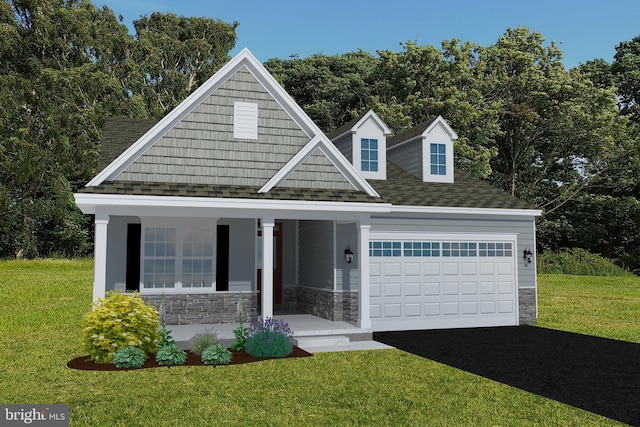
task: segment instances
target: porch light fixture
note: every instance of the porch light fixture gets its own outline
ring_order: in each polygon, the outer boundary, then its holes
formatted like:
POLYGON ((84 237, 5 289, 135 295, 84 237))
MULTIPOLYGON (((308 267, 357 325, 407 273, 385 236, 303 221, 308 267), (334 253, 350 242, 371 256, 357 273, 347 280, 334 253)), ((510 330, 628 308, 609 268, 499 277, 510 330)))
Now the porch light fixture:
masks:
POLYGON ((349 245, 347 245, 347 247, 344 252, 345 259, 348 264, 350 264, 353 260, 354 253, 351 250, 349 245))
POLYGON ((533 258, 533 254, 530 248, 528 246, 523 252, 523 258, 526 259, 527 263, 532 263, 533 258))

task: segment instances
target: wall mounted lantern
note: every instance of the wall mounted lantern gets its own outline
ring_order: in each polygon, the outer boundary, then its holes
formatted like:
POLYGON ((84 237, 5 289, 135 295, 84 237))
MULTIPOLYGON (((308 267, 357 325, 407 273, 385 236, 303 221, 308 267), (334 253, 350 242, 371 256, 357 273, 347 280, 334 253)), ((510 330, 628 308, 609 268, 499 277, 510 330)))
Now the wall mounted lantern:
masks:
POLYGON ((533 254, 530 248, 528 246, 523 252, 523 258, 526 259, 527 263, 532 263, 533 258, 533 254))
POLYGON ((351 264, 353 260, 354 253, 351 250, 349 245, 347 245, 347 247, 344 252, 345 260, 348 264, 351 264))

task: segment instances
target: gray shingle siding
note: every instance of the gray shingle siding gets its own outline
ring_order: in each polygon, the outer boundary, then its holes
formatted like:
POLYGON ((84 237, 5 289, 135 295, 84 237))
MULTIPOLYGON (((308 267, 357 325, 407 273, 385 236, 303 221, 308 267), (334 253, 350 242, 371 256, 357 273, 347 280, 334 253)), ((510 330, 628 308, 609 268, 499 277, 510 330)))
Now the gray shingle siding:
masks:
POLYGON ((279 187, 292 188, 310 188, 315 189, 324 188, 336 190, 353 190, 354 188, 347 180, 323 154, 316 149, 314 153, 283 182, 279 187))
POLYGON ((422 161, 423 157, 422 152, 422 141, 420 137, 397 148, 387 151, 387 160, 396 164, 420 179, 422 179, 423 173, 423 166, 422 161))
POLYGON ((246 69, 241 69, 206 100, 192 111, 184 120, 171 130, 116 179, 124 181, 184 183, 189 184, 232 185, 260 187, 309 141, 308 137, 262 86, 246 69), (258 141, 242 140, 233 138, 233 105, 235 101, 258 103, 258 141))

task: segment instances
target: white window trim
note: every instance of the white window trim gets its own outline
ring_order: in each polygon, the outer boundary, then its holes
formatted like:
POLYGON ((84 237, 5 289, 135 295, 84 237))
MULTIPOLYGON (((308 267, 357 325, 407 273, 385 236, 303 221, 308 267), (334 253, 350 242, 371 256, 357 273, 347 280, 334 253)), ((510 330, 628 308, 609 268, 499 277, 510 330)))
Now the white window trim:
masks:
POLYGON ((422 142, 423 160, 424 161, 423 168, 423 181, 429 182, 454 183, 453 155, 453 140, 431 139, 428 137, 424 137, 422 142), (432 174, 431 171, 431 144, 441 144, 445 146, 446 162, 446 175, 432 174))
POLYGON ((218 218, 208 219, 180 218, 142 218, 140 270, 140 294, 145 295, 172 294, 201 294, 216 293, 216 256, 217 226, 218 218), (145 243, 145 229, 150 227, 167 228, 176 228, 175 276, 176 280, 174 288, 146 288, 144 280, 145 243), (185 230, 189 228, 211 228, 213 232, 212 276, 212 282, 211 287, 203 288, 182 287, 182 272, 183 246, 185 230))

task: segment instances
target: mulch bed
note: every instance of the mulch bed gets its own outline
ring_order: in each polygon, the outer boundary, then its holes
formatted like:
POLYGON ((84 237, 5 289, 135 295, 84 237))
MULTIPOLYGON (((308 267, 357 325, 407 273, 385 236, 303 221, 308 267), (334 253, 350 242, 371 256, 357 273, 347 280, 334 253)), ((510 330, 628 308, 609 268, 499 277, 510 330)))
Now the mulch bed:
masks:
POLYGON ((412 331, 374 333, 374 339, 411 353, 531 392, 576 407, 635 426, 640 426, 640 344, 530 326, 508 327, 412 331))
MULTIPOLYGON (((171 366, 157 364, 153 355, 149 355, 144 365, 140 368, 118 368, 113 364, 99 364, 91 361, 89 356, 84 356, 73 359, 66 364, 70 368, 80 370, 107 371, 120 371, 135 370, 149 368, 167 368, 171 366)), ((252 356, 243 351, 230 350, 232 354, 230 365, 249 363, 275 359, 276 358, 261 358, 252 356)), ((187 350, 187 359, 184 365, 172 365, 175 366, 206 366, 210 367, 223 366, 228 365, 205 365, 197 354, 187 350)), ((293 351, 283 358, 287 358, 308 357, 313 355, 293 345, 293 351)))

